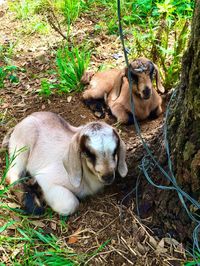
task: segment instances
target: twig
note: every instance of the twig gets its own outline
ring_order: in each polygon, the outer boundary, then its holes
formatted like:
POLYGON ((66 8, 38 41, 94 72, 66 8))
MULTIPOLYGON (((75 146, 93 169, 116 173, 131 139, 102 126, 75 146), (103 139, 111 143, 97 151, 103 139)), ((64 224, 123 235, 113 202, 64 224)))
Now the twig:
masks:
POLYGON ((48 9, 51 14, 50 16, 50 13, 47 17, 47 19, 51 27, 57 32, 66 40, 69 38, 63 33, 59 22, 55 14, 51 5, 52 5, 51 1, 48 1, 49 5, 50 5, 49 9, 48 9), (56 26, 54 22, 53 21, 53 20, 55 21, 57 25, 56 26))
POLYGON ((48 16, 47 19, 52 28, 57 32, 66 40, 68 39, 66 35, 62 33, 62 31, 58 28, 60 27, 58 27, 54 24, 52 20, 49 20, 53 17, 48 16))
POLYGON ((112 250, 116 252, 128 262, 129 264, 133 265, 135 264, 131 261, 124 255, 118 250, 116 249, 112 246, 111 245, 112 250))
POLYGON ((98 231, 97 234, 97 235, 103 231, 112 224, 118 219, 120 218, 118 217, 116 218, 108 224, 103 228, 98 231))

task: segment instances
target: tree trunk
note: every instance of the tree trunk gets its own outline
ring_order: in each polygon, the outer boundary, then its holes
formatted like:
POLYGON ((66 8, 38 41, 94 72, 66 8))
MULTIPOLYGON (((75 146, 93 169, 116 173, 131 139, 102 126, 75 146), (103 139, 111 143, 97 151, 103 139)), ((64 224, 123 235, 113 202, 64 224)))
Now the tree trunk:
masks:
POLYGON ((178 92, 169 122, 169 136, 171 147, 172 160, 174 164, 174 169, 178 183, 190 190, 191 194, 198 199, 200 198, 200 0, 197 0, 194 13, 190 38, 187 51, 183 57, 181 79, 180 84, 178 88, 178 92))
MULTIPOLYGON (((168 138, 170 145, 171 155, 174 168, 174 172, 178 183, 185 191, 198 200, 200 200, 200 0, 197 0, 193 18, 191 34, 187 50, 183 57, 181 78, 176 97, 170 109, 170 115, 168 125, 168 138)), ((141 195, 139 203, 140 216, 143 218, 152 217, 150 225, 157 235, 161 237, 166 236, 166 232, 173 237, 184 242, 192 238, 192 232, 193 228, 192 223, 180 201, 177 192, 169 190, 163 190, 153 187, 143 178, 141 185, 141 195)), ((165 178, 163 180, 159 171, 154 173, 154 179, 155 183, 165 185, 171 185, 165 178)), ((155 149, 157 144, 152 144, 155 149)), ((159 140, 162 137, 158 136, 159 140)))

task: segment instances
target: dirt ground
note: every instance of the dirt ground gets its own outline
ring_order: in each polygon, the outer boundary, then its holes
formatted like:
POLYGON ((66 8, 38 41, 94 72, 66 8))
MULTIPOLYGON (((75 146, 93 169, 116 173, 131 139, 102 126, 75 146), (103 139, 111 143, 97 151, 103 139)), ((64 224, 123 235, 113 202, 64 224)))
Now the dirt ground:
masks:
MULTIPOLYGON (((104 191, 93 197, 85 199, 81 204, 78 213, 69 217, 68 222, 68 230, 65 234, 66 239, 75 234, 78 240, 68 245, 78 253, 91 251, 98 248, 102 244, 109 239, 109 242, 101 252, 87 263, 91 265, 134 265, 180 265, 184 258, 183 245, 168 235, 166 231, 160 234, 161 228, 152 222, 152 215, 147 206, 147 210, 143 220, 136 216, 136 200, 135 193, 127 195, 135 186, 139 173, 138 165, 144 153, 141 143, 135 132, 134 126, 120 126, 118 130, 122 138, 126 143, 128 152, 127 159, 129 170, 127 178, 122 180, 119 177, 112 186, 106 187, 104 191)), ((48 70, 51 70, 54 60, 52 49, 56 47, 62 39, 54 32, 47 36, 31 35, 20 38, 20 23, 7 14, 6 15, 5 9, 0 12, 0 43, 18 40, 17 51, 14 57, 14 64, 27 70, 19 75, 20 81, 18 85, 6 83, 4 88, 0 90, 0 95, 1 103, 0 107, 1 117, 3 117, 0 129, 0 138, 1 142, 7 130, 29 114, 36 111, 51 111, 59 114, 73 125, 77 126, 99 119, 81 102, 81 94, 56 95, 52 95, 48 98, 39 96, 36 92, 40 85, 40 78, 49 77, 48 70)), ((85 17, 78 21, 73 31, 78 35, 81 41, 85 35, 91 35, 91 40, 96 43, 96 54, 93 55, 90 68, 96 67, 102 63, 106 64, 123 65, 123 59, 115 60, 112 56, 114 52, 119 52, 120 46, 119 40, 115 40, 115 46, 111 46, 116 36, 92 36, 92 22, 89 18, 85 17)), ((157 119, 141 123, 141 129, 143 136, 148 143, 156 143, 155 148, 160 149, 160 142, 161 130, 163 122, 163 115, 157 119)), ((60 232, 56 228, 52 229, 50 220, 39 219, 44 222, 46 231, 48 230, 59 236, 60 232)), ((0 154, 0 169, 4 169, 5 165, 5 153, 0 154)), ((107 114, 103 120, 112 125, 117 121, 111 117, 107 114)), ((139 189, 140 196, 142 192, 142 188, 139 189)), ((59 224, 59 219, 54 222, 59 224)))

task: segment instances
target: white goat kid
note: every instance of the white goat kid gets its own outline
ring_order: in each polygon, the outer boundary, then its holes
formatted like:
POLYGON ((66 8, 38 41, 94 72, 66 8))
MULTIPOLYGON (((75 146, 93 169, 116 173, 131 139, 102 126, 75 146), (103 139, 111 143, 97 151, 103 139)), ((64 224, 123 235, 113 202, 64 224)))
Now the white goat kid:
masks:
POLYGON ((114 181, 116 169, 123 178, 127 173, 127 166, 125 161, 126 153, 125 145, 115 130, 110 126, 105 123, 99 122, 93 122, 80 127, 73 127, 58 115, 50 112, 38 112, 30 115, 16 125, 11 135, 4 138, 9 147, 9 155, 12 156, 17 151, 25 147, 24 151, 19 152, 7 174, 7 180, 9 185, 18 180, 27 172, 37 181, 43 192, 47 204, 55 211, 63 215, 68 215, 74 213, 80 204, 78 198, 94 194, 106 185, 110 184, 114 181))

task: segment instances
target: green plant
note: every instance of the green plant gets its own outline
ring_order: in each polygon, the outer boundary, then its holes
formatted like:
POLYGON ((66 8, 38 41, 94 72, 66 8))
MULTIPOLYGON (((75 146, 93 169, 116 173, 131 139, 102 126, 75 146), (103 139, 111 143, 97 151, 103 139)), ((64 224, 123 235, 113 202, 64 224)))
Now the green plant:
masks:
POLYGON ((191 256, 191 252, 189 256, 191 258, 188 258, 188 261, 184 263, 184 266, 195 266, 200 265, 200 253, 197 251, 195 251, 195 258, 191 256))
POLYGON ((12 66, 6 66, 0 67, 0 88, 3 88, 4 87, 4 83, 6 79, 8 80, 12 83, 18 83, 19 80, 17 76, 16 72, 20 70, 17 66, 10 65, 12 66))
POLYGON ((11 60, 14 54, 14 50, 16 45, 17 44, 9 41, 4 41, 6 42, 2 45, 0 45, 0 61, 4 62, 6 64, 10 64, 11 62, 11 60))
POLYGON ((89 53, 86 47, 81 49, 77 47, 70 48, 67 44, 65 47, 59 49, 56 53, 56 73, 54 70, 53 72, 56 76, 55 80, 42 79, 40 89, 37 91, 40 95, 49 97, 53 92, 64 93, 68 93, 74 91, 81 91, 82 87, 80 83, 81 78, 84 72, 88 66, 90 59, 90 51, 89 53))
POLYGON ((39 90, 38 91, 38 92, 40 95, 48 97, 49 96, 52 94, 53 90, 55 87, 55 85, 50 82, 46 79, 42 79, 41 81, 41 85, 39 90))
POLYGON ((9 0, 8 3, 9 9, 16 14, 16 18, 23 20, 27 20, 31 18, 31 16, 35 15, 48 8, 48 0, 17 0, 11 1, 9 0))
POLYGON ((33 266, 44 265, 49 265, 62 266, 67 265, 72 266, 84 264, 88 260, 98 255, 99 252, 103 250, 110 240, 105 242, 92 252, 76 254, 67 244, 66 241, 66 234, 68 225, 66 220, 57 221, 57 226, 60 227, 59 236, 51 232, 48 233, 45 229, 49 227, 49 223, 57 220, 55 214, 51 212, 51 217, 46 212, 46 217, 41 220, 38 217, 36 221, 33 217, 28 217, 17 209, 9 206, 8 198, 12 198, 9 194, 9 190, 12 185, 8 186, 5 181, 7 173, 9 169, 20 152, 23 152, 24 148, 16 152, 10 159, 6 154, 6 167, 2 174, 2 178, 0 180, 0 218, 1 222, 0 229, 0 244, 2 248, 0 265, 29 265, 33 266), (12 234, 10 234, 10 229, 12 229, 12 234))
POLYGON ((86 51, 85 50, 85 49, 80 50, 78 47, 74 47, 70 48, 67 44, 67 46, 58 50, 57 53, 56 59, 57 71, 59 79, 59 91, 62 92, 66 92, 77 91, 81 90, 80 81, 83 74, 89 63, 90 59, 90 52, 86 51))

